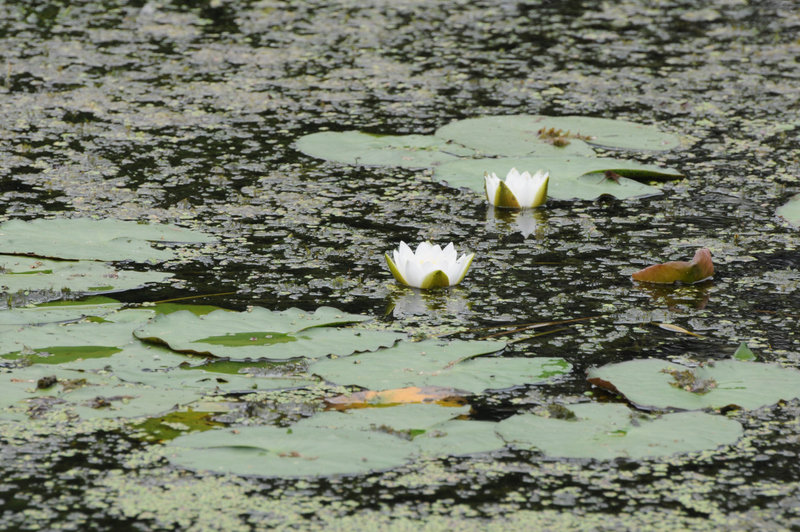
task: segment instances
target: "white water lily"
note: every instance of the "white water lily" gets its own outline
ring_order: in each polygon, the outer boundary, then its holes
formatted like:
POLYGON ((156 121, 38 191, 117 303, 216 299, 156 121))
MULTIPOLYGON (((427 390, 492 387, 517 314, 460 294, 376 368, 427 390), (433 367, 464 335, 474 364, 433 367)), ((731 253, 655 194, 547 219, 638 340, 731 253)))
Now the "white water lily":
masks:
POLYGON ((408 286, 425 289, 452 286, 462 281, 468 270, 474 257, 474 253, 464 254, 459 258, 452 242, 443 249, 438 245, 434 245, 428 242, 421 242, 414 251, 402 241, 397 250, 393 250, 391 258, 388 252, 385 257, 390 270, 397 281, 408 286))
POLYGON ((504 208, 532 208, 541 205, 546 201, 549 178, 549 173, 538 169, 533 176, 527 170, 520 174, 516 168, 512 168, 507 175, 505 181, 500 180, 495 173, 485 173, 485 189, 488 200, 494 206, 504 208))

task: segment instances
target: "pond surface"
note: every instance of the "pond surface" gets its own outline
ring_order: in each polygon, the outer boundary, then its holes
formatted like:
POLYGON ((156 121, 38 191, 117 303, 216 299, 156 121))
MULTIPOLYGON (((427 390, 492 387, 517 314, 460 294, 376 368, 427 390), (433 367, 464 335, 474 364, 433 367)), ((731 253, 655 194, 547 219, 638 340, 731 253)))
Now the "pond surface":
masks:
MULTIPOLYGON (((796 2, 656 2, 277 1, 0 2, 0 213, 2 220, 84 216, 176 224, 213 235, 219 240, 208 250, 158 265, 173 281, 113 295, 129 305, 173 299, 240 310, 253 306, 312 310, 324 305, 377 318, 374 325, 415 335, 478 339, 528 323, 589 318, 545 330, 550 334, 509 333, 505 356, 562 357, 573 369, 556 382, 470 396, 470 419, 494 422, 556 402, 621 401, 586 382, 587 368, 639 358, 704 361, 729 358, 742 341, 763 361, 800 367, 800 236, 774 212, 800 189, 799 7, 796 2), (437 184, 429 170, 344 165, 305 156, 293 147, 299 136, 324 130, 426 135, 457 119, 509 114, 585 115, 653 124, 682 138, 681 147, 667 152, 625 154, 636 161, 679 169, 686 178, 658 184, 664 195, 633 200, 551 201, 531 214, 497 214, 478 193, 437 184), (382 256, 400 242, 447 241, 477 254, 466 280, 455 288, 423 295, 395 284, 382 256), (714 280, 696 285, 648 287, 631 282, 629 274, 652 263, 689 259, 699 247, 709 247, 716 267, 714 280)), ((279 479, 196 472, 169 464, 162 445, 142 437, 121 419, 83 421, 54 412, 2 424, 0 504, 7 528, 181 528, 243 530, 253 527, 453 528, 776 529, 800 527, 799 402, 795 400, 753 410, 727 413, 745 428, 736 444, 658 459, 560 459, 511 448, 464 457, 422 459, 386 471, 346 477, 279 479)), ((282 426, 323 409, 323 395, 299 392, 246 396, 217 423, 282 426)), ((8 295, 9 307, 42 301, 51 296, 34 293, 8 295)))

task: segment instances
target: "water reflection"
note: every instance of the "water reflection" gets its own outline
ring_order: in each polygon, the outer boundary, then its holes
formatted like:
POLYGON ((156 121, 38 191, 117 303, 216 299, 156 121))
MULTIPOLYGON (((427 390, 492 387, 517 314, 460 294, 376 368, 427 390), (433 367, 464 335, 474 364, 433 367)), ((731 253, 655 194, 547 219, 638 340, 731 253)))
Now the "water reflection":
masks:
POLYGON ((423 291, 398 286, 389 296, 390 300, 387 312, 398 318, 431 314, 440 315, 444 314, 456 316, 467 316, 471 314, 471 304, 461 289, 451 288, 445 290, 423 291))
POLYGON ((649 283, 635 283, 637 288, 651 297, 656 304, 664 305, 671 311, 679 310, 682 308, 690 308, 700 310, 705 308, 710 298, 710 293, 713 286, 713 281, 709 280, 701 283, 690 285, 661 285, 649 283))
POLYGON ((525 238, 533 234, 537 239, 543 238, 545 233, 547 218, 546 214, 540 209, 527 209, 521 210, 499 209, 489 205, 487 208, 487 229, 503 233, 511 233, 518 232, 525 238))

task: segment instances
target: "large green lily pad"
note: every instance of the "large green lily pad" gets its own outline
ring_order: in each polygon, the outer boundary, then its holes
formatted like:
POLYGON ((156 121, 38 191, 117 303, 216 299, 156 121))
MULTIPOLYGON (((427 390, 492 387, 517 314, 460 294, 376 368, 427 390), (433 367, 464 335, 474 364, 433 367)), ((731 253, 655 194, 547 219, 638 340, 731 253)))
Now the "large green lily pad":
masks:
MULTIPOLYGON (((461 120, 442 127, 435 132, 436 136, 459 143, 487 155, 510 156, 540 155, 539 147, 548 141, 547 131, 558 134, 561 129, 561 143, 568 142, 563 148, 565 154, 572 154, 566 150, 574 145, 585 146, 584 142, 607 148, 656 151, 668 150, 676 147, 681 143, 675 135, 659 131, 656 127, 620 120, 575 116, 510 115, 506 116, 491 116, 461 120)), ((584 155, 592 155, 591 149, 581 148, 575 152, 584 155)))
POLYGON ((792 225, 796 227, 800 227, 800 194, 794 196, 786 203, 777 209, 776 213, 788 221, 792 225))
POLYGON ((214 241, 213 237, 202 233, 166 224, 140 224, 136 222, 108 219, 98 220, 86 218, 58 219, 39 219, 28 222, 13 220, 0 224, 0 253, 30 255, 47 258, 76 259, 87 259, 105 261, 118 261, 129 260, 141 262, 156 262, 171 259, 176 255, 170 249, 155 249, 150 243, 206 243, 214 241))
POLYGON ((50 348, 58 348, 61 355, 65 354, 65 348, 75 347, 77 354, 91 346, 98 347, 121 348, 133 340, 132 331, 148 319, 153 313, 143 310, 124 310, 107 316, 107 322, 85 322, 62 324, 52 323, 39 326, 21 326, 12 330, 6 330, 0 337, 0 354, 24 354, 31 351, 46 351, 50 348), (113 317, 114 321, 109 320, 113 317))
POLYGON ((144 272, 119 269, 104 263, 92 261, 59 261, 7 255, 0 255, 0 292, 13 293, 21 291, 39 291, 83 293, 109 293, 139 288, 147 284, 162 282, 171 277, 171 273, 155 272, 144 272))
POLYGON ((715 361, 693 368, 657 359, 641 359, 594 368, 588 371, 588 380, 595 385, 620 393, 637 407, 653 409, 677 409, 692 410, 708 408, 718 409, 733 406, 749 409, 753 409, 776 403, 781 400, 790 400, 800 396, 800 371, 772 364, 733 360, 715 361))
POLYGON ((51 303, 46 303, 34 306, 15 308, 0 311, 0 326, 19 325, 31 325, 60 322, 76 321, 88 317, 100 318, 113 313, 122 307, 123 303, 113 299, 101 296, 95 296, 79 301, 62 301, 51 303))
POLYGON ((367 320, 368 317, 344 313, 329 307, 323 307, 312 313, 294 309, 276 312, 257 307, 245 312, 214 311, 201 317, 185 310, 157 316, 153 321, 133 333, 140 339, 168 345, 171 349, 182 352, 232 358, 236 360, 267 358, 279 360, 300 357, 318 357, 330 354, 346 355, 359 351, 368 351, 390 346, 406 335, 396 332, 343 329, 328 326, 367 320))
POLYGON ((153 387, 121 382, 112 375, 74 370, 58 366, 37 364, 29 367, 10 370, 0 370, 0 409, 12 406, 35 407, 30 401, 35 399, 51 403, 57 408, 69 408, 84 418, 134 417, 158 415, 178 405, 191 403, 204 395, 204 391, 199 389, 153 387))
POLYGON ((299 426, 290 428, 262 427, 239 427, 235 429, 220 429, 194 433, 179 437, 169 442, 167 458, 175 464, 192 469, 205 470, 229 474, 287 477, 310 476, 324 476, 340 474, 354 474, 387 469, 401 465, 410 460, 417 448, 411 442, 386 433, 363 431, 340 431, 324 428, 299 426))
POLYGON ((324 412, 298 422, 292 427, 316 427, 339 431, 380 431, 412 440, 418 454, 439 456, 471 454, 481 452, 488 452, 502 448, 506 444, 494 433, 498 423, 456 419, 469 413, 470 407, 447 407, 434 404, 408 404, 390 407, 354 409, 342 412, 334 411, 324 412))
POLYGON ((744 432, 739 423, 723 416, 696 412, 686 412, 667 414, 657 417, 651 417, 636 413, 623 405, 616 404, 584 403, 567 407, 576 416, 571 419, 555 419, 532 414, 515 415, 500 422, 497 431, 508 442, 519 448, 534 448, 551 457, 610 459, 621 457, 638 458, 667 456, 672 454, 707 450, 734 443, 744 432))
POLYGON ((449 341, 428 340, 420 342, 401 342, 394 347, 371 353, 365 353, 342 358, 321 360, 310 365, 309 372, 341 385, 355 385, 374 390, 380 390, 409 387, 435 386, 453 388, 472 393, 479 393, 487 389, 498 389, 544 382, 553 377, 568 373, 572 367, 561 358, 537 358, 473 357, 502 350, 506 344, 498 341, 449 341))
POLYGON ((310 156, 348 164, 363 165, 397 166, 412 168, 425 168, 448 161, 456 160, 461 156, 470 156, 474 154, 473 150, 438 137, 426 135, 379 135, 355 131, 333 132, 326 131, 310 134, 300 138, 296 144, 297 149, 310 156))
POLYGON ((404 432, 408 436, 413 436, 437 425, 460 416, 467 415, 470 410, 470 406, 441 406, 437 404, 407 404, 398 406, 354 409, 341 411, 334 410, 323 412, 297 422, 293 427, 309 427, 326 428, 332 430, 379 430, 386 429, 391 432, 404 432))
POLYGON ((466 187, 484 195, 484 174, 493 172, 504 179, 511 168, 533 172, 540 169, 551 172, 548 188, 548 197, 561 200, 579 199, 590 200, 604 194, 611 195, 621 199, 650 196, 663 193, 659 188, 634 181, 627 177, 666 178, 676 178, 682 176, 677 170, 620 159, 580 157, 575 156, 559 158, 529 158, 465 159, 441 165, 434 170, 434 178, 452 187, 466 187), (609 178, 604 174, 608 171, 618 175, 609 178))
POLYGON ((428 428, 425 432, 416 436, 413 441, 421 454, 431 456, 455 456, 495 451, 503 448, 507 444, 497 435, 498 424, 494 422, 453 419, 428 428))
POLYGON ((421 454, 437 456, 470 454, 500 449, 506 445, 494 432, 497 423, 452 419, 468 412, 469 407, 445 407, 437 405, 405 405, 395 407, 358 409, 345 412, 329 411, 301 420, 288 429, 269 427, 241 427, 196 433, 180 437, 169 443, 169 459, 179 465, 194 469, 205 469, 222 473, 288 477, 362 473, 398 466, 421 454))
POLYGON ((296 377, 277 374, 237 374, 213 372, 197 368, 187 369, 186 364, 188 356, 177 354, 166 348, 134 341, 120 351, 105 359, 87 359, 67 364, 68 368, 92 371, 103 370, 126 382, 144 384, 155 388, 172 389, 190 388, 204 390, 207 394, 217 391, 228 392, 254 392, 286 388, 293 388, 312 385, 315 381, 307 377, 296 377))

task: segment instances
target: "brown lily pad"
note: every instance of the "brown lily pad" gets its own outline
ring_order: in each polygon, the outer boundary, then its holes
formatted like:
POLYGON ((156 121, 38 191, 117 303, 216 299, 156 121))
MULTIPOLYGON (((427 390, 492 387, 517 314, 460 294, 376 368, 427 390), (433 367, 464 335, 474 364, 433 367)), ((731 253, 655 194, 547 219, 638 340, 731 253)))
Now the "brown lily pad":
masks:
POLYGON ((325 400, 331 409, 342 410, 356 408, 382 407, 401 404, 424 403, 436 403, 442 406, 457 406, 467 403, 465 398, 469 393, 446 387, 426 386, 422 387, 410 387, 379 391, 364 391, 338 396, 325 400))
POLYGON ((665 284, 679 282, 690 284, 701 281, 713 276, 714 268, 710 252, 707 248, 701 248, 695 254, 691 261, 673 261, 647 267, 632 274, 632 278, 637 281, 665 284))

